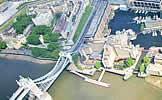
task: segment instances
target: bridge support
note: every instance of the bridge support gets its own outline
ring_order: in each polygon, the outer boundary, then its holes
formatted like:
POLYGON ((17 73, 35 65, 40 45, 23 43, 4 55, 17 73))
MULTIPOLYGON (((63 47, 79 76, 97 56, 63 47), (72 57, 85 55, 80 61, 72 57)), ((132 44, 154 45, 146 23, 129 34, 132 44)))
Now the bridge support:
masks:
POLYGON ((18 89, 12 96, 9 100, 22 100, 25 96, 26 95, 30 92, 32 95, 36 96, 37 100, 52 100, 51 96, 46 92, 42 92, 33 81, 33 80, 29 78, 25 78, 21 76, 20 75, 20 80, 15 82, 17 82, 17 83, 20 87, 18 89))

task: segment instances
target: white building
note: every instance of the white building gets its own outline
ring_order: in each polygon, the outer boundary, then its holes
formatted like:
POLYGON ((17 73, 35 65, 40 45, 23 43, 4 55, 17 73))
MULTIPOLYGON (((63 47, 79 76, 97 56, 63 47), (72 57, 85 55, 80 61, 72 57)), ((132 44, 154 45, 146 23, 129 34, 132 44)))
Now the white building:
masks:
POLYGON ((37 11, 37 16, 34 18, 32 20, 35 25, 45 25, 50 26, 51 24, 51 20, 52 22, 53 17, 52 13, 50 9, 46 9, 48 10, 41 11, 37 11))

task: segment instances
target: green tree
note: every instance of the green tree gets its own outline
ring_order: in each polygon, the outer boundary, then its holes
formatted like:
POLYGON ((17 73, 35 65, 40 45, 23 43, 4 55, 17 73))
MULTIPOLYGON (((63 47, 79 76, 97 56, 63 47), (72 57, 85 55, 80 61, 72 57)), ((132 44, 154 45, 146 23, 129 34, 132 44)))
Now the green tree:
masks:
POLYGON ((17 35, 18 34, 22 34, 24 30, 27 26, 28 24, 29 26, 29 24, 32 20, 31 21, 32 17, 30 16, 22 15, 24 16, 19 16, 16 18, 16 22, 12 24, 14 25, 13 26, 16 30, 17 35))
POLYGON ((129 68, 131 66, 135 63, 133 59, 131 58, 127 58, 126 60, 126 64, 129 68))
POLYGON ((37 57, 41 56, 42 57, 47 57, 48 52, 49 53, 47 49, 43 48, 42 48, 33 47, 29 48, 32 52, 33 55, 37 57))
POLYGON ((77 66, 78 58, 78 54, 77 56, 76 54, 72 56, 72 60, 73 60, 75 66, 77 66))
POLYGON ((55 58, 55 59, 59 58, 59 54, 60 50, 56 49, 58 50, 54 50, 51 54, 51 58, 55 58))
POLYGON ((102 65, 101 64, 101 62, 97 61, 96 61, 95 66, 98 70, 102 65))
POLYGON ((40 36, 36 34, 32 34, 28 36, 27 39, 27 43, 35 45, 41 44, 40 40, 39 39, 40 36))
POLYGON ((59 47, 60 47, 58 43, 54 42, 52 42, 47 45, 49 46, 47 46, 49 51, 53 51, 54 50, 59 49, 59 47))
POLYGON ((5 49, 7 46, 5 41, 0 41, 0 50, 3 49, 5 49))
POLYGON ((60 34, 54 33, 55 34, 50 33, 52 34, 45 34, 43 37, 45 43, 54 42, 58 41, 59 35, 60 34))
POLYGON ((149 57, 145 56, 143 60, 144 60, 144 64, 146 68, 150 63, 149 57))
POLYGON ((0 3, 4 2, 2 1, 4 0, 0 0, 0 3))
POLYGON ((55 15, 56 19, 59 19, 61 17, 62 13, 61 12, 57 12, 55 15))
POLYGON ((52 29, 49 27, 45 25, 38 25, 40 26, 36 26, 31 29, 31 33, 33 34, 37 34, 41 35, 50 34, 52 33, 52 29))
POLYGON ((140 67, 140 72, 144 72, 145 68, 144 64, 143 63, 140 67))
POLYGON ((140 30, 143 31, 144 31, 144 24, 141 24, 140 30))
POLYGON ((127 64, 125 64, 120 65, 124 68, 128 67, 125 65, 127 64))
POLYGON ((33 47, 29 49, 31 50, 33 55, 37 57, 40 56, 39 48, 33 47))

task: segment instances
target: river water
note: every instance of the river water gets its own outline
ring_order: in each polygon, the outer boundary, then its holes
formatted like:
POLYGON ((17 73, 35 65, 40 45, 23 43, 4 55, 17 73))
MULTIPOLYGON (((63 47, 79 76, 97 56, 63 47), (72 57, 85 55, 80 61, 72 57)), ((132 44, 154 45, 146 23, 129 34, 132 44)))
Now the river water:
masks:
MULTIPOLYGON (((161 100, 162 98, 162 90, 153 86, 147 83, 146 83, 144 79, 138 78, 134 76, 128 80, 126 81, 122 80, 122 77, 118 75, 113 74, 106 72, 102 80, 104 82, 109 83, 111 84, 110 88, 101 87, 90 83, 85 82, 84 80, 77 76, 70 73, 71 72, 64 71, 56 82, 50 90, 50 94, 51 94, 54 100, 161 100)), ((98 76, 102 73, 98 72, 94 75, 96 76, 90 77, 97 80, 98 76)))
POLYGON ((13 60, 4 59, 0 58, 0 100, 8 100, 7 98, 9 97, 16 91, 17 87, 16 80, 19 80, 18 75, 21 75, 25 77, 29 77, 33 79, 37 78, 38 77, 43 75, 49 71, 50 71, 53 65, 49 64, 38 64, 25 61, 13 60))
MULTIPOLYGON (((102 80, 104 82, 111 84, 110 88, 101 87, 96 85, 85 82, 84 80, 77 76, 67 71, 64 71, 56 81, 49 91, 52 96, 54 100, 161 100, 162 96, 162 90, 159 89, 145 82, 144 79, 141 79, 134 76, 128 80, 127 81, 123 81, 121 76, 113 74, 106 72, 102 80)), ((0 100, 7 100, 7 96, 11 96, 14 91, 16 90, 17 86, 15 80, 18 79, 18 75, 24 75, 22 76, 27 77, 29 76, 34 79, 42 75, 43 75, 50 70, 51 70, 52 66, 53 65, 42 65, 24 61, 2 59, 1 59, 0 60, 0 70, 1 68, 0 77, 1 81, 0 82, 0 100)), ((89 78, 96 79, 97 79, 101 73, 102 72, 96 72, 94 76, 89 78)))

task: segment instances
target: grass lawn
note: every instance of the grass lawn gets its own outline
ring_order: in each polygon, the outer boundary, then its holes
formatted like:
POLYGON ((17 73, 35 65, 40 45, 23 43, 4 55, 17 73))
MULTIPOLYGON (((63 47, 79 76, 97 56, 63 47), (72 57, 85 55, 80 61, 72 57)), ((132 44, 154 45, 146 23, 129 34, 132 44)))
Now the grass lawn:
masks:
POLYGON ((22 11, 15 16, 10 19, 10 21, 9 21, 4 25, 0 28, 0 32, 1 32, 12 24, 13 24, 14 20, 17 16, 20 16, 26 14, 26 9, 25 7, 22 11))
POLYGON ((86 21, 87 21, 89 16, 91 13, 93 6, 92 8, 89 4, 85 9, 85 11, 82 16, 76 31, 73 38, 73 42, 76 43, 77 40, 80 35, 80 33, 81 33, 83 28, 86 23, 86 21))

